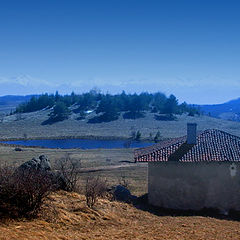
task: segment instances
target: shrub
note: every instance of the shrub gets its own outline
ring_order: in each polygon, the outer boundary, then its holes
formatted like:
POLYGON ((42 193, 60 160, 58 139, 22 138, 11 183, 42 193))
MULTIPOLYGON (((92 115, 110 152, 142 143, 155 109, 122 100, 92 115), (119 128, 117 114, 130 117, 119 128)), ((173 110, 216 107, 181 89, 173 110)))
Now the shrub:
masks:
POLYGON ((138 141, 140 140, 141 136, 141 132, 138 130, 136 134, 135 140, 138 141))
POLYGON ((141 133, 138 129, 137 133, 134 129, 133 131, 131 131, 130 135, 132 140, 134 140, 139 141, 141 137, 141 133))
POLYGON ((17 147, 13 150, 18 151, 24 151, 19 147, 17 147))
POLYGON ((55 162, 56 166, 55 168, 59 171, 63 178, 65 182, 65 190, 70 191, 78 191, 78 184, 79 176, 80 178, 79 172, 81 168, 81 161, 78 159, 72 159, 68 153, 66 153, 65 157, 60 159, 55 162))
POLYGON ((52 182, 51 177, 44 171, 38 171, 33 169, 24 171, 20 174, 15 172, 13 168, 4 167, 0 171, 0 212, 11 216, 18 217, 22 216, 27 217, 36 215, 42 205, 43 201, 51 192, 55 190, 55 186, 52 182))
POLYGON ((101 179, 98 177, 90 177, 88 178, 87 179, 85 189, 85 194, 87 206, 91 208, 95 205, 99 197, 104 197, 106 194, 108 188, 107 187, 106 179, 105 181, 101 179))
POLYGON ((155 144, 156 143, 160 141, 161 137, 161 135, 159 131, 158 131, 155 136, 154 139, 155 144))

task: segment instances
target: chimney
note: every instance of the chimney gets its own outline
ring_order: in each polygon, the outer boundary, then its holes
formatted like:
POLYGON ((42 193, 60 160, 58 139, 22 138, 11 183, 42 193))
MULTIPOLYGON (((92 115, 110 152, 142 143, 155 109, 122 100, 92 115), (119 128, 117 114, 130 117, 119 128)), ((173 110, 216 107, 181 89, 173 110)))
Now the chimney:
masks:
POLYGON ((187 144, 196 144, 197 142, 197 124, 195 123, 188 123, 187 126, 187 144))

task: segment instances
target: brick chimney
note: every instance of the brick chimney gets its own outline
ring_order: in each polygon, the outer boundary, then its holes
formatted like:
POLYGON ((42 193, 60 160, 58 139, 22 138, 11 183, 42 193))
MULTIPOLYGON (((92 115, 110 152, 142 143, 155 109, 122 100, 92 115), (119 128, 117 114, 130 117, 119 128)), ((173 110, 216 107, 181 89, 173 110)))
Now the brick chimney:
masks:
POLYGON ((197 124, 195 123, 188 123, 187 126, 187 144, 196 144, 197 142, 197 124))

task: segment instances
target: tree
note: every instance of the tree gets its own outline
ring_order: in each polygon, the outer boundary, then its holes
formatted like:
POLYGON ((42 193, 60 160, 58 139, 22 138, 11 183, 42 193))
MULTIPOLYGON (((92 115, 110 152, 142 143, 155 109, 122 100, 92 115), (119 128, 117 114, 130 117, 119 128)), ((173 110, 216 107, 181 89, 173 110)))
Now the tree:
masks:
POLYGON ((154 94, 153 99, 152 105, 154 109, 152 110, 155 112, 163 113, 167 98, 166 95, 160 92, 158 92, 154 94))
POLYGON ((115 99, 110 95, 108 94, 104 97, 103 97, 99 104, 98 108, 96 109, 96 113, 103 113, 101 117, 103 121, 112 121, 118 119, 118 113, 119 109, 118 108, 115 99))
POLYGON ((164 113, 171 115, 177 112, 178 105, 178 101, 175 96, 171 94, 169 97, 170 98, 167 98, 164 108, 164 113))
POLYGON ((66 103, 61 102, 57 102, 53 109, 53 110, 50 114, 50 119, 56 121, 63 121, 61 120, 67 119, 70 113, 70 112, 66 105, 64 104, 66 103))
POLYGON ((156 143, 160 141, 161 137, 161 135, 159 131, 158 131, 155 136, 154 139, 155 144, 156 143))
POLYGON ((140 141, 141 136, 141 132, 138 130, 136 134, 135 140, 138 141, 140 141))

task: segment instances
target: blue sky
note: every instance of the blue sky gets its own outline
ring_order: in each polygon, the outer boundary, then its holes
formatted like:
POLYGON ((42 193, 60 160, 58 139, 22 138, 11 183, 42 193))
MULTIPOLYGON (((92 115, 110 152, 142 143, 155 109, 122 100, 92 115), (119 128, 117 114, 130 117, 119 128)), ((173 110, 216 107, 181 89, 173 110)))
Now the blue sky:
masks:
POLYGON ((190 103, 220 103, 231 99, 240 97, 240 1, 234 0, 143 0, 52 0, 0 0, 0 95, 13 94, 24 94, 60 91, 60 93, 81 92, 97 87, 104 92, 135 92, 147 91, 152 92, 161 91, 167 94, 173 93, 181 101, 186 101, 190 103))

